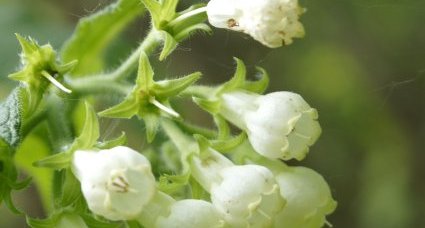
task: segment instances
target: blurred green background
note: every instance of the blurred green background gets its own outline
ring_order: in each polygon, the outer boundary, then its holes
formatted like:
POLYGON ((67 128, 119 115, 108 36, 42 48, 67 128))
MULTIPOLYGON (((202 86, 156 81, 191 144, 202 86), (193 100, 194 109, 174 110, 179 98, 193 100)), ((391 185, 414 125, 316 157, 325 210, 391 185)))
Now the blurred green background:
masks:
MULTIPOLYGON (((201 83, 210 84, 223 82, 231 76, 234 68, 233 56, 243 59, 254 76, 255 64, 264 67, 272 77, 269 91, 287 90, 299 93, 314 107, 319 111, 323 134, 304 161, 290 163, 310 167, 321 173, 330 184, 333 194, 339 204, 337 210, 327 219, 336 227, 394 228, 415 227, 425 227, 425 110, 425 0, 304 0, 300 3, 309 10, 301 18, 307 33, 305 38, 297 40, 290 46, 272 50, 264 47, 242 34, 217 29, 212 36, 201 35, 193 37, 179 46, 178 50, 163 63, 156 66, 163 68, 157 71, 173 77, 199 70, 205 73, 201 83)), ((19 65, 18 53, 20 49, 14 35, 16 32, 37 39, 40 44, 49 42, 57 49, 69 37, 78 19, 107 5, 113 1, 77 0, 73 1, 59 0, 0 0, 0 96, 3 100, 17 83, 7 80, 7 75, 15 70, 19 65)), ((107 55, 111 69, 118 64, 143 36, 148 28, 146 17, 136 22, 113 44, 107 55)), ((25 191, 15 194, 17 204, 32 216, 43 217, 43 212, 36 188, 32 187, 25 191)), ((0 211, 0 227, 25 227, 24 217, 13 215, 1 206, 0 211)), ((201 111, 180 107, 183 112, 192 113, 192 121, 202 123, 211 121, 201 111)), ((101 121, 106 132, 121 131, 121 123, 101 121)), ((130 143, 137 147, 144 146, 136 139, 130 139, 130 143)), ((192 2, 181 0, 182 7, 192 2)))

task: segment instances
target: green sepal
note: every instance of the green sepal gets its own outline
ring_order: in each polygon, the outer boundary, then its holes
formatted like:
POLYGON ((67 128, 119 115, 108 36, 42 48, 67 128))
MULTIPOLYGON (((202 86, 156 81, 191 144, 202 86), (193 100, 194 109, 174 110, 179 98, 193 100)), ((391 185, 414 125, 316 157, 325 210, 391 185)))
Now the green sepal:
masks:
POLYGON ((155 28, 160 29, 165 25, 172 19, 175 17, 176 12, 176 7, 178 3, 178 0, 159 0, 161 1, 153 0, 141 0, 142 2, 149 11, 151 15, 153 23, 155 27, 155 28))
POLYGON ((62 186, 62 192, 59 205, 63 208, 70 206, 76 202, 82 196, 80 184, 72 172, 71 169, 67 169, 64 173, 64 180, 62 186))
POLYGON ((211 100, 195 97, 192 98, 195 103, 203 109, 213 114, 217 114, 220 110, 221 106, 221 102, 218 100, 211 100))
POLYGON ((145 8, 140 4, 140 0, 119 0, 114 3, 84 18, 80 19, 71 37, 66 41, 61 50, 61 56, 64 61, 70 61, 76 59, 80 60, 72 72, 72 76, 81 76, 100 72, 104 67, 103 55, 108 46, 119 36, 121 31, 127 27, 133 20, 145 12, 145 8))
POLYGON ((256 68, 259 73, 258 75, 259 79, 255 81, 246 81, 243 87, 243 89, 254 93, 263 94, 266 90, 269 84, 269 76, 265 69, 264 69, 260 67, 256 67, 256 68))
POLYGON ((231 91, 235 90, 237 88, 243 87, 244 84, 246 79, 246 67, 243 61, 235 57, 234 59, 236 62, 236 70, 232 79, 227 82, 221 86, 218 92, 220 94, 231 91))
POLYGON ((165 31, 161 31, 160 33, 162 37, 163 42, 163 46, 162 50, 160 54, 159 60, 161 61, 168 57, 176 48, 178 45, 178 43, 174 37, 167 32, 165 31))
POLYGON ((154 72, 151 65, 149 61, 149 59, 145 52, 140 52, 138 72, 136 82, 136 88, 137 88, 147 93, 151 87, 154 83, 154 72))
POLYGON ((44 167, 51 168, 57 170, 68 168, 72 160, 73 154, 76 150, 83 149, 92 149, 96 144, 99 137, 99 125, 96 113, 90 104, 87 101, 85 104, 85 115, 86 115, 84 123, 82 130, 80 134, 66 151, 52 155, 41 160, 34 162, 34 166, 39 167, 44 167))
POLYGON ((131 92, 126 96, 122 102, 99 113, 100 116, 116 118, 130 118, 136 115, 141 119, 144 119, 147 131, 147 136, 149 143, 153 140, 158 128, 158 118, 164 116, 169 117, 171 116, 176 119, 180 118, 180 114, 173 110, 169 103, 169 99, 177 96, 200 78, 201 74, 197 72, 181 78, 166 80, 155 82, 153 79, 154 73, 147 56, 144 52, 141 52, 139 60, 139 68, 136 80, 136 83, 131 92))
POLYGON ((191 26, 189 26, 180 31, 174 36, 175 40, 179 41, 183 40, 191 35, 196 32, 202 32, 206 33, 210 35, 212 34, 212 30, 207 24, 201 23, 200 24, 196 24, 191 26))
POLYGON ((208 150, 211 146, 211 142, 208 139, 201 135, 197 134, 193 135, 193 136, 197 142, 199 150, 199 152, 201 155, 202 157, 203 152, 208 150))
POLYGON ((152 89, 155 91, 156 96, 161 97, 172 97, 177 95, 182 92, 201 78, 202 73, 198 72, 196 72, 189 75, 180 78, 167 80, 160 81, 156 83, 155 84, 152 89))
POLYGON ((141 0, 150 13, 152 18, 153 29, 158 32, 160 38, 164 44, 159 58, 161 61, 171 54, 171 53, 178 45, 178 43, 187 38, 195 31, 202 31, 211 33, 209 26, 203 23, 208 18, 204 10, 199 10, 196 12, 192 12, 205 5, 203 4, 196 4, 181 12, 176 12, 176 7, 178 3, 178 0, 141 0))
POLYGON ((245 141, 247 137, 245 133, 242 133, 236 136, 221 140, 212 140, 211 143, 211 147, 218 151, 222 152, 228 152, 234 149, 240 145, 245 141))
POLYGON ((100 220, 98 216, 94 217, 93 215, 87 214, 80 214, 81 218, 82 218, 89 228, 121 228, 122 226, 122 222, 112 222, 104 220, 100 220))
POLYGON ((10 74, 9 78, 25 83, 30 95, 43 94, 50 82, 50 81, 43 76, 43 72, 49 74, 58 81, 63 78, 63 76, 74 68, 77 62, 73 59, 69 60, 68 63, 60 64, 57 61, 57 53, 50 44, 48 44, 41 46, 32 38, 25 38, 16 33, 16 36, 21 46, 22 50, 21 56, 22 68, 20 71, 10 74))
POLYGON ((228 138, 230 134, 230 128, 227 122, 224 118, 219 115, 214 115, 214 122, 216 125, 218 129, 218 137, 216 137, 220 140, 223 140, 228 138))
POLYGON ((122 132, 121 135, 114 139, 102 142, 97 142, 97 144, 95 146, 96 148, 101 149, 108 149, 119 146, 125 145, 127 142, 127 137, 125 132, 122 132))
POLYGON ((140 223, 138 221, 134 221, 134 220, 132 221, 126 221, 126 226, 124 227, 129 228, 143 228, 142 224, 141 226, 140 223))
POLYGON ((146 128, 146 136, 148 143, 151 143, 154 139, 158 131, 159 125, 159 117, 156 115, 151 114, 147 114, 143 116, 143 117, 146 128))
POLYGON ((58 219, 57 217, 52 217, 45 219, 38 219, 32 218, 28 216, 26 216, 26 223, 32 228, 50 228, 55 227, 58 219))
POLYGON ((190 172, 187 170, 180 175, 168 175, 166 174, 161 176, 159 179, 158 189, 163 192, 168 194, 172 194, 183 187, 187 185, 188 185, 190 177, 190 172))
POLYGON ((139 106, 140 106, 137 101, 132 94, 131 94, 126 97, 124 101, 112 107, 98 113, 100 117, 119 118, 124 118, 129 119, 135 115, 139 113, 139 106))

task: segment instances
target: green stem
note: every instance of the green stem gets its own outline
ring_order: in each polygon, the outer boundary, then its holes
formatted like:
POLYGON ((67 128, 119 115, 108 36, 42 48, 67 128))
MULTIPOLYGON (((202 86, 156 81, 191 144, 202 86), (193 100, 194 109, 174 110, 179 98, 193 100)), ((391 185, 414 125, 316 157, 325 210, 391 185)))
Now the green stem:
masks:
POLYGON ((68 80, 67 83, 75 94, 80 95, 89 95, 109 93, 113 92, 118 94, 127 95, 131 91, 132 87, 131 85, 117 82, 110 78, 107 78, 103 76, 92 76, 92 77, 73 79, 68 80))
POLYGON ((152 53, 155 49, 160 43, 159 34, 155 29, 152 29, 137 49, 116 69, 110 73, 90 76, 80 78, 72 79, 68 78, 66 82, 70 87, 72 91, 77 94, 82 95, 89 95, 102 93, 109 92, 113 92, 125 95, 131 91, 131 87, 132 86, 119 82, 127 77, 137 68, 140 55, 142 51, 148 54, 152 53))
POLYGON ((22 127, 21 133, 21 137, 24 138, 36 127, 45 119, 47 115, 47 111, 45 110, 41 110, 32 116, 26 121, 24 123, 22 127))
POLYGON ((208 98, 215 93, 216 88, 207 86, 197 85, 193 85, 184 90, 183 92, 178 95, 183 96, 191 96, 200 98, 204 98, 204 99, 208 98))
POLYGON ((189 149, 191 145, 194 145, 195 141, 191 138, 182 132, 174 122, 168 119, 164 118, 161 122, 161 125, 165 132, 181 153, 182 157, 186 157, 185 155, 191 154, 193 150, 189 149))

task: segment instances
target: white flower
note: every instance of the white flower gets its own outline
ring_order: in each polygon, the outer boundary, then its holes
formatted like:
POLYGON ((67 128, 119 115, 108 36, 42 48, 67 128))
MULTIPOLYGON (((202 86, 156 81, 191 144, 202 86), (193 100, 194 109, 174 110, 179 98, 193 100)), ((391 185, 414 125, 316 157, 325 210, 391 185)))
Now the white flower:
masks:
POLYGON ((269 47, 274 48, 293 43, 291 38, 298 38, 304 36, 304 30, 303 26, 299 21, 299 16, 305 11, 298 4, 298 0, 211 0, 207 6, 207 12, 209 21, 214 27, 224 28, 236 31, 240 31, 250 35, 256 40, 269 47))
POLYGON ((214 150, 210 149, 199 156, 192 157, 192 174, 197 181, 211 194, 211 199, 212 203, 227 223, 232 227, 266 227, 272 225, 274 216, 281 211, 285 203, 285 201, 280 194, 278 185, 271 171, 262 166, 256 165, 246 165, 236 166, 224 156, 214 150))
POLYGON ((280 191, 283 197, 287 200, 287 204, 282 212, 276 216, 275 223, 276 227, 292 227, 315 228, 322 227, 326 221, 326 215, 330 214, 335 210, 337 203, 333 199, 328 185, 321 175, 311 169, 303 167, 286 167, 274 174, 280 187, 280 191))
POLYGON ((226 168, 220 171, 220 175, 223 181, 212 186, 211 191, 211 197, 212 203, 216 206, 218 210, 224 217, 228 224, 234 227, 268 227, 272 225, 274 218, 277 213, 281 212, 285 204, 285 200, 281 197, 278 186, 271 171, 262 166, 256 165, 244 165, 240 166, 234 166, 226 168))
POLYGON ((178 201, 171 206, 169 215, 166 217, 159 217, 156 223, 155 228, 200 228, 204 227, 213 228, 224 227, 224 221, 213 205, 211 203, 201 200, 187 199, 185 200, 178 201))
POLYGON ((92 151, 76 151, 73 160, 73 171, 81 183, 82 192, 87 202, 89 209, 94 213, 105 217, 110 220, 124 220, 135 219, 154 196, 157 191, 155 179, 151 171, 150 163, 144 156, 133 150, 127 147, 120 146, 107 150, 102 150, 98 152, 92 151))
POLYGON ((309 149, 309 146, 313 145, 321 133, 321 129, 317 120, 318 116, 317 111, 309 106, 300 95, 290 92, 276 92, 265 95, 254 94, 246 91, 237 91, 229 93, 222 94, 222 109, 220 112, 226 119, 247 132, 250 143, 257 152, 266 157, 271 158, 278 158, 286 160, 293 159, 302 160, 306 155, 309 149))

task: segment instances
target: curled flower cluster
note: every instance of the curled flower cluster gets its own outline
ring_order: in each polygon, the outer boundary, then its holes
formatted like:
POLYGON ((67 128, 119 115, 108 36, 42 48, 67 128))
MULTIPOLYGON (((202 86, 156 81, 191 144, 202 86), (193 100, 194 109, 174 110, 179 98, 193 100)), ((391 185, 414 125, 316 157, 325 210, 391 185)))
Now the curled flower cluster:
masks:
POLYGON ((304 30, 303 26, 299 21, 299 17, 304 11, 298 4, 298 0, 212 0, 208 3, 207 10, 209 21, 213 26, 246 33, 264 45, 273 48, 291 44, 294 38, 298 38, 304 36, 304 30))
MULTIPOLYGON (((31 96, 38 93, 30 103, 30 115, 46 97, 46 114, 42 111, 37 118, 49 118, 48 126, 60 143, 54 141, 55 147, 67 149, 35 162, 36 166, 47 167, 65 171, 64 183, 59 183, 58 189, 77 186, 72 172, 81 185, 81 193, 72 188, 74 195, 62 201, 47 221, 34 221, 47 227, 103 227, 104 223, 127 227, 170 228, 234 227, 239 228, 285 227, 290 228, 318 228, 327 223, 326 216, 335 210, 336 205, 328 185, 321 175, 308 168, 287 166, 282 160, 302 160, 321 134, 317 111, 313 108, 298 94, 291 92, 276 92, 262 95, 268 84, 267 74, 263 69, 263 78, 257 81, 247 81, 245 65, 238 58, 235 76, 231 80, 216 87, 194 85, 201 75, 199 71, 176 79, 155 80, 155 72, 150 63, 149 56, 163 42, 160 60, 165 58, 177 47, 178 43, 196 30, 211 31, 204 22, 207 15, 211 25, 246 33, 268 47, 276 47, 291 43, 293 38, 302 36, 304 32, 302 24, 297 20, 303 11, 296 0, 211 0, 206 7, 195 5, 182 12, 176 12, 178 0, 141 0, 152 19, 152 29, 136 51, 115 71, 107 75, 79 75, 73 79, 74 71, 87 64, 74 61, 61 65, 56 62, 56 54, 50 46, 40 46, 31 40, 26 40, 18 36, 22 44, 25 67, 10 77, 25 83, 31 96), (110 90, 124 98, 120 103, 98 113, 86 101, 85 118, 80 134, 68 146, 68 138, 74 135, 74 127, 64 114, 53 105, 64 101, 54 94, 46 96, 46 89, 50 82, 68 94, 72 91, 64 87, 62 81, 72 87, 73 100, 110 90), (143 119, 150 156, 146 156, 126 146, 125 134, 114 140, 99 142, 99 126, 98 115, 107 118, 143 119), (172 107, 175 98, 189 98, 213 116, 218 130, 205 129, 185 122, 182 115, 172 107), (129 85, 128 77, 138 64, 138 70, 133 87, 129 85), (235 125, 243 132, 238 136, 233 136, 228 123, 235 125), (58 128, 63 126, 69 128, 62 136, 58 128), (154 137, 159 133, 166 133, 161 137, 154 137), (81 203, 81 194, 87 204, 81 203)), ((93 18, 109 18, 110 14, 126 15, 125 9, 140 5, 139 0, 120 0, 117 5, 93 18)), ((67 103, 66 109, 73 109, 79 105, 67 103)))
POLYGON ((209 147, 201 156, 197 155, 192 157, 191 162, 192 175, 210 195, 211 201, 192 199, 175 200, 170 196, 159 191, 150 168, 150 163, 143 155, 127 147, 120 146, 109 150, 93 151, 76 151, 73 161, 74 172, 80 181, 83 194, 91 211, 110 220, 137 220, 146 227, 166 228, 171 227, 285 227, 321 227, 326 221, 326 215, 330 214, 336 208, 336 203, 332 198, 328 185, 319 174, 310 169, 302 167, 289 167, 280 162, 262 159, 256 164, 236 165, 220 153, 209 147))

